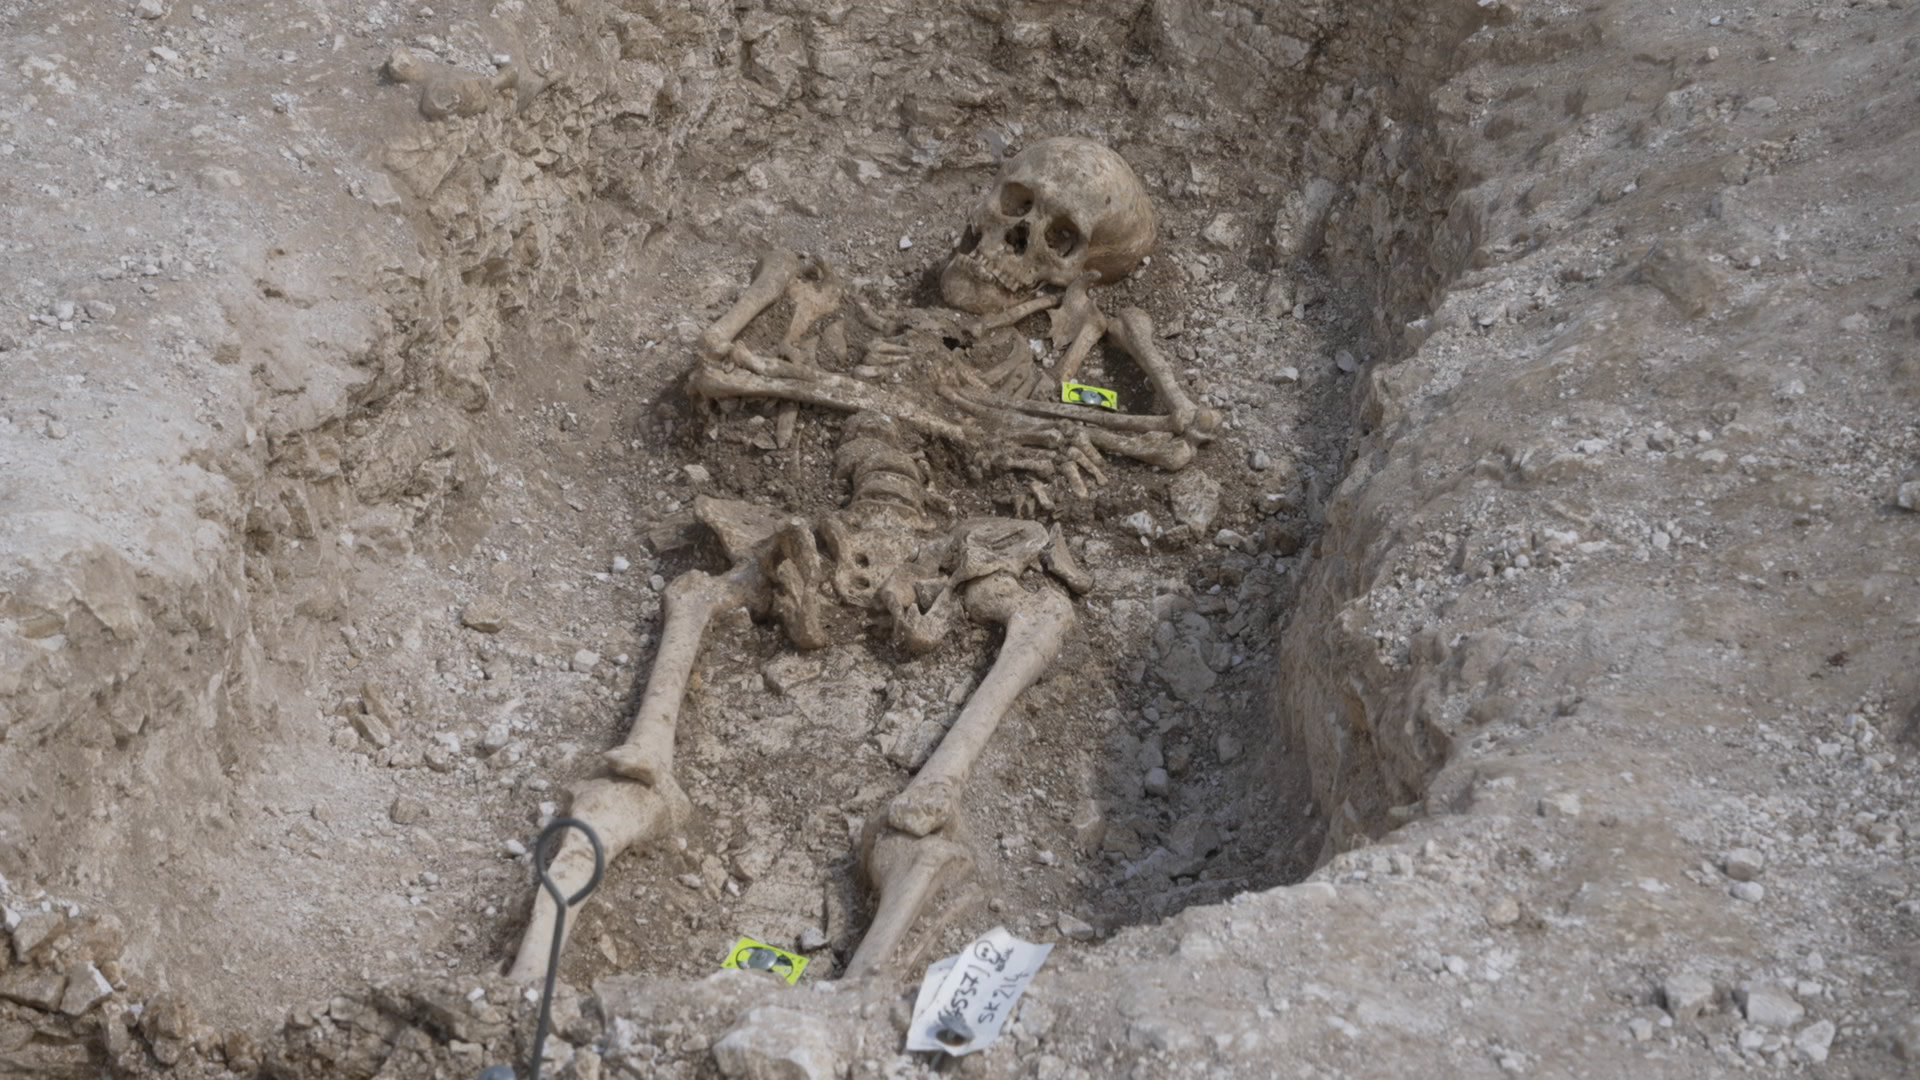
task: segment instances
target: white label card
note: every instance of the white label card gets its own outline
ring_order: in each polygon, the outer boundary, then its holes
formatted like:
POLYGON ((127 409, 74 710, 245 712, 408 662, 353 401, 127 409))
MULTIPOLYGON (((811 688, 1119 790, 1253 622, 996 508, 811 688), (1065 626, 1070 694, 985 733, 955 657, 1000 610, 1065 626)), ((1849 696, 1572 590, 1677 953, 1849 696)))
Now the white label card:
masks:
POLYGON ((1051 951, 1052 945, 1037 945, 1014 938, 1005 928, 996 928, 969 944, 961 954, 930 964, 919 991, 906 1045, 908 1051, 942 1051, 959 1057, 992 1045, 1051 951))

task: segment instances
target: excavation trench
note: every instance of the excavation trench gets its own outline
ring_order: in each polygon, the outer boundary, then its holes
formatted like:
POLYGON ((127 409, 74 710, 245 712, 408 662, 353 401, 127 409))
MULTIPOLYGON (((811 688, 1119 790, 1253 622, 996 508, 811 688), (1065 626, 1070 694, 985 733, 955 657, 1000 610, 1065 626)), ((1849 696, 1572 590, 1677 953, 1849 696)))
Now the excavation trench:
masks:
MULTIPOLYGON (((1095 300, 1145 310, 1182 379, 1226 424, 1188 468, 1170 473, 1114 458, 1106 485, 1047 510, 1096 582, 1059 657, 1018 701, 973 771, 963 808, 976 867, 908 972, 996 922, 1030 938, 1083 940, 1306 875, 1327 855, 1388 831, 1447 752, 1404 669, 1412 643, 1349 635, 1345 608, 1378 570, 1367 556, 1384 523, 1353 518, 1341 486, 1381 451, 1381 389, 1409 331, 1475 240, 1421 103, 1450 47, 1473 29, 1474 5, 1350 5, 1343 12, 1170 2, 1038 20, 915 4, 895 13, 576 4, 515 26, 460 22, 551 78, 472 117, 404 118, 384 154, 425 257, 387 275, 383 339, 336 411, 269 419, 231 564, 250 578, 249 644, 186 665, 201 686, 211 671, 249 669, 234 710, 272 709, 276 723, 230 717, 232 827, 186 824, 198 874, 231 882, 205 911, 139 896, 125 875, 89 893, 75 857, 45 847, 56 821, 26 822, 16 872, 125 913, 138 963, 224 1022, 274 1017, 357 975, 497 972, 516 944, 532 901, 524 845, 627 731, 656 654, 664 587, 688 570, 725 571, 728 560, 694 513, 699 498, 742 501, 818 520, 848 498, 832 464, 846 416, 826 408, 688 398, 699 336, 747 285, 758 254, 775 247, 816 254, 871 304, 902 310, 938 303, 930 284, 1004 151, 1056 133, 1100 138, 1138 170, 1161 218, 1160 243, 1148 265, 1095 300), (258 975, 304 934, 315 962, 291 978, 258 975), (164 924, 190 942, 229 938, 218 962, 149 938, 164 924), (275 891, 312 876, 318 858, 332 880, 297 902, 275 891), (286 909, 225 933, 233 908, 286 909)), ((999 630, 966 624, 928 656, 905 656, 866 613, 835 608, 825 649, 796 651, 777 623, 723 610, 710 627, 680 713, 674 773, 692 808, 684 826, 618 860, 577 918, 562 976, 581 987, 614 973, 702 976, 744 935, 809 952, 822 976, 844 964, 873 911, 856 865, 862 830, 926 759, 993 661, 999 630)), ((1029 510, 1030 483, 933 438, 920 447, 929 489, 948 520, 1029 510)), ((1113 349, 1094 352, 1081 379, 1118 390, 1129 412, 1152 409, 1151 380, 1113 349)), ((792 303, 781 301, 741 340, 774 349, 792 303)), ((104 752, 136 757, 153 744, 138 734, 104 752)), ((1017 328, 1044 339, 1044 313, 1017 328)))

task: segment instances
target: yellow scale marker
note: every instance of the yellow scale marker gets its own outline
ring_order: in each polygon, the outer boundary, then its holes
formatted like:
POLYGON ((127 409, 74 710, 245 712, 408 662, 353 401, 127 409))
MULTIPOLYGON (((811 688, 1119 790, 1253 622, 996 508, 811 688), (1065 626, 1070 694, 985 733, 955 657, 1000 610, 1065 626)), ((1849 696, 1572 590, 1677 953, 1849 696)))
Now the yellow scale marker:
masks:
POLYGON ((796 984, 810 961, 805 957, 744 936, 735 945, 722 968, 768 971, 780 977, 790 985, 796 984))
POLYGON ((1079 383, 1067 382, 1062 384, 1061 399, 1064 403, 1094 406, 1113 411, 1118 411, 1118 396, 1116 391, 1079 383))

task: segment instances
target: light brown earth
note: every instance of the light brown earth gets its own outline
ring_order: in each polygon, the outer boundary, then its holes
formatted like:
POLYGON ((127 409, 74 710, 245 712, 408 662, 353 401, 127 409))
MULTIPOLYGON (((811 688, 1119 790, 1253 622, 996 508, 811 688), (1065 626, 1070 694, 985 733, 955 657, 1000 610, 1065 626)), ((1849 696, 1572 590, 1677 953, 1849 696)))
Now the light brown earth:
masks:
MULTIPOLYGON (((685 514, 700 493, 824 514, 846 497, 830 473, 839 419, 804 409, 791 448, 764 449, 772 410, 696 405, 683 389, 699 332, 731 303, 770 244, 820 254, 884 307, 937 304, 933 279, 1000 155, 1054 133, 1101 138, 1133 162, 1161 214, 1159 252, 1100 303, 1141 305, 1228 430, 1181 475, 1116 464, 1110 484, 1052 513, 1099 579, 1065 653, 997 735, 967 797, 984 898, 925 944, 923 963, 995 924, 1059 945, 1002 1042, 956 1065, 900 1052, 913 967, 888 980, 832 982, 870 915, 853 861, 860 830, 991 662, 996 636, 975 628, 915 661, 845 614, 841 644, 800 655, 772 624, 717 626, 680 725, 678 774, 696 808, 684 837, 616 863, 576 924, 551 1076, 1424 1076, 1902 1076, 1920 1056, 1920 878, 1909 837, 1920 711, 1916 465, 1920 320, 1920 16, 1898 0, 1743 8, 1650 4, 1013 4, 536 0, 429 6, 313 3, 0 6, 0 907, 0 1075, 469 1076, 528 1055, 533 1007, 500 977, 532 898, 525 845, 627 726, 659 633, 661 585, 720 556, 685 514), (521 80, 477 115, 429 120, 382 66, 400 45, 486 77, 508 56, 521 80), (741 934, 785 943, 825 935, 800 988, 716 967, 741 934), (1220 485, 1218 512, 1200 535, 1142 541, 1125 518, 1174 524, 1169 491, 1202 472, 1220 485)), ((933 490, 962 513, 1011 513, 1017 487, 935 447, 933 490)), ((1101 374, 1145 411, 1146 385, 1113 357, 1101 374)))

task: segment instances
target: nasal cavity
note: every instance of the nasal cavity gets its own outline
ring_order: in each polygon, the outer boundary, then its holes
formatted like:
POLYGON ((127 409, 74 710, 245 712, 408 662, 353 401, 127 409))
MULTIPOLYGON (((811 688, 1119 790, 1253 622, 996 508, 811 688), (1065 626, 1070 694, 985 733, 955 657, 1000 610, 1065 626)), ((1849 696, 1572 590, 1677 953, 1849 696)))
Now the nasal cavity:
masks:
POLYGON ((1009 229, 1005 236, 1006 245, 1016 254, 1025 254, 1029 240, 1029 227, 1024 221, 1009 229))

